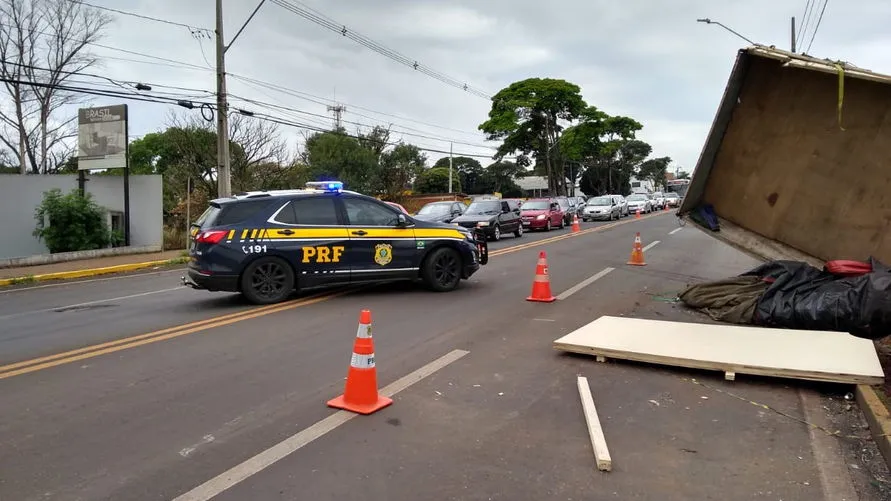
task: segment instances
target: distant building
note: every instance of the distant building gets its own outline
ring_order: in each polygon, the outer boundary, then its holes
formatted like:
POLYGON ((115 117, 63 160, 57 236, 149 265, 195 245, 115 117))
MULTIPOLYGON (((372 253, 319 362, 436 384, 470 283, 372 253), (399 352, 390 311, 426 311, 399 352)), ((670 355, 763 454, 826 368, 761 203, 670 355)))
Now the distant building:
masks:
MULTIPOLYGON (((522 190, 524 197, 539 197, 548 196, 549 194, 548 180, 546 176, 527 176, 523 177, 514 178, 514 181, 519 187, 522 190)), ((567 177, 565 180, 566 185, 571 192, 571 182, 567 177)))
POLYGON ((631 193, 650 193, 655 191, 655 187, 654 183, 650 180, 646 179, 639 179, 632 177, 630 181, 631 189, 631 193))

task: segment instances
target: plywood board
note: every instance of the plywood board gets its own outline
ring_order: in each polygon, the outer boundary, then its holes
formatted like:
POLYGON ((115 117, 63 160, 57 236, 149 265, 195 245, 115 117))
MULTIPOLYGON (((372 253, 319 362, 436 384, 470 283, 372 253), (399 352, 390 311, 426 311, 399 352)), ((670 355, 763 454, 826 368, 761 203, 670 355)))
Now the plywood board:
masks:
POLYGON ((577 384, 590 439, 595 457, 597 468, 602 471, 611 471, 611 457, 606 442, 587 379, 586 377, 579 376, 577 380, 577 384))
POLYGON ((727 373, 749 374, 830 382, 860 384, 881 384, 885 379, 872 341, 838 332, 773 329, 728 325, 687 323, 604 316, 554 341, 555 350, 651 363, 720 371, 727 373))

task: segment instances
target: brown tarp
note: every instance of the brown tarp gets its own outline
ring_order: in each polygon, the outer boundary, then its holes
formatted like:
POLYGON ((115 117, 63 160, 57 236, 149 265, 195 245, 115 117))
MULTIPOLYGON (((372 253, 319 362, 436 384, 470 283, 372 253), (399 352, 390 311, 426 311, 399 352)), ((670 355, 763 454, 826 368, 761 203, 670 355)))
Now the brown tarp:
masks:
POLYGON ((759 299, 770 285, 757 276, 740 276, 690 286, 679 294, 679 299, 689 306, 704 311, 714 320, 739 324, 752 324, 755 310, 759 299))

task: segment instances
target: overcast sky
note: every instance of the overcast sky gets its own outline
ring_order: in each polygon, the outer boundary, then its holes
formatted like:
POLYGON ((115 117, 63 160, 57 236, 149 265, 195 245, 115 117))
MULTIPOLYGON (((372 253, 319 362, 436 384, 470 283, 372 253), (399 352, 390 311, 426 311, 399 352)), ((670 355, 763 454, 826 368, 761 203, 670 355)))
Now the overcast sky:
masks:
MULTIPOLYGON (((579 85, 587 102, 606 112, 631 116, 645 125, 640 137, 654 147, 654 156, 671 156, 679 167, 693 169, 738 50, 747 43, 717 26, 695 23, 698 17, 720 21, 756 42, 789 48, 791 15, 802 27, 806 0, 737 1, 677 0, 670 2, 643 1, 565 0, 547 3, 537 0, 438 1, 434 0, 304 0, 304 4, 350 28, 433 69, 492 94, 515 81, 531 77, 561 78, 579 85)), ((455 152, 491 156, 477 127, 487 116, 490 102, 425 76, 267 1, 227 54, 228 72, 290 89, 301 98, 229 77, 233 105, 327 128, 334 122, 324 106, 335 98, 348 108, 343 117, 349 130, 375 124, 392 125, 393 130, 430 137, 404 136, 405 140, 422 147, 447 151, 452 140, 455 152), (233 96, 262 101, 327 117, 258 108, 233 96)), ((103 48, 93 50, 105 59, 100 72, 114 78, 213 91, 214 41, 197 39, 185 28, 117 15, 102 44, 206 67, 191 69, 113 59, 152 60, 103 48)), ((844 60, 878 72, 891 73, 891 2, 884 0, 829 1, 809 53, 815 56, 844 60)), ((88 0, 92 3, 213 29, 214 0, 88 0)), ((130 134, 136 136, 162 129, 171 106, 131 103, 130 134)), ((227 41, 256 6, 257 0, 223 0, 227 41)), ((814 13, 803 36, 803 49, 808 47, 819 12, 814 13)), ((93 104, 116 104, 118 100, 99 97, 93 104)), ((282 132, 294 139, 301 131, 285 127, 282 132)), ((443 154, 428 153, 432 163, 443 154)))

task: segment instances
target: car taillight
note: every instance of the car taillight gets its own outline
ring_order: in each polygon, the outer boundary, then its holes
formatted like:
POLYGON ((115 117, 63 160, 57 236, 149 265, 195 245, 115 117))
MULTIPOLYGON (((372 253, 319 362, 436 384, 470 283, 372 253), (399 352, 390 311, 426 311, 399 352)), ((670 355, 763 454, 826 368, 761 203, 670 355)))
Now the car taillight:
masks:
POLYGON ((224 230, 210 230, 199 233, 196 238, 196 242, 201 243, 217 244, 225 237, 228 231, 224 230))

